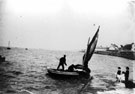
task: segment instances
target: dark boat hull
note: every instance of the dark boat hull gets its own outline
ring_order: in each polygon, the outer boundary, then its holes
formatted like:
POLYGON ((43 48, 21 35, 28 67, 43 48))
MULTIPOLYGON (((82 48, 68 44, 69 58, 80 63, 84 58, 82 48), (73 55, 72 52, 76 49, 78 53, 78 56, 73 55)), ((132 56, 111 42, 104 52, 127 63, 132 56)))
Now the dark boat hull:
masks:
POLYGON ((12 48, 9 47, 6 49, 10 50, 12 48))
POLYGON ((51 69, 47 69, 48 73, 48 75, 54 78, 67 79, 72 79, 76 78, 74 79, 81 78, 88 78, 91 76, 87 73, 82 71, 78 71, 70 72, 66 70, 62 71, 64 70, 51 69))

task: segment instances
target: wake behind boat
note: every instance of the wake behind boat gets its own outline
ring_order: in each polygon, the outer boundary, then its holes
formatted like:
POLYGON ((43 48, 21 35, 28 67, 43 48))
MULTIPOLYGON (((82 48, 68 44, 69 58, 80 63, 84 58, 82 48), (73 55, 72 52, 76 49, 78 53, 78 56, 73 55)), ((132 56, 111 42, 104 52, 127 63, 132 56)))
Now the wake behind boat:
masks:
POLYGON ((51 68, 47 69, 49 77, 50 76, 56 78, 67 78, 65 79, 72 78, 79 78, 77 77, 81 78, 79 77, 84 78, 84 77, 87 78, 91 78, 90 75, 91 70, 88 68, 88 63, 92 56, 96 47, 98 39, 98 34, 100 26, 99 26, 96 32, 91 41, 90 43, 90 37, 88 40, 87 48, 86 53, 85 51, 83 58, 83 62, 81 66, 80 64, 74 65, 75 70, 74 71, 64 70, 53 69, 51 68))

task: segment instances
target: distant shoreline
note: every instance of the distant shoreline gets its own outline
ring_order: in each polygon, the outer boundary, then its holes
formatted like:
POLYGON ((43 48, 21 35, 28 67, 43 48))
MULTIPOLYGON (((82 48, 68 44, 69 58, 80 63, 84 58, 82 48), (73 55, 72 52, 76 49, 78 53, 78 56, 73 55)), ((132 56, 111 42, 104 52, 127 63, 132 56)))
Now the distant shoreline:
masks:
POLYGON ((125 50, 122 51, 110 50, 106 51, 96 51, 93 53, 98 54, 106 55, 115 56, 122 57, 127 59, 134 60, 135 60, 135 52, 131 51, 125 51, 127 50, 123 51, 125 50))
MULTIPOLYGON (((125 50, 120 51, 116 50, 95 50, 94 54, 95 53, 96 54, 107 55, 114 56, 121 57, 132 60, 135 60, 135 51, 125 50)), ((17 49, 15 48, 19 49, 23 49, 27 50, 32 49, 37 49, 35 48, 27 48, 15 47, 11 47, 11 49, 17 49)), ((4 46, 0 46, 0 49, 6 49, 8 48, 4 46)), ((84 53, 85 51, 86 50, 82 50, 78 52, 84 53)), ((47 49, 42 49, 45 50, 47 49)))

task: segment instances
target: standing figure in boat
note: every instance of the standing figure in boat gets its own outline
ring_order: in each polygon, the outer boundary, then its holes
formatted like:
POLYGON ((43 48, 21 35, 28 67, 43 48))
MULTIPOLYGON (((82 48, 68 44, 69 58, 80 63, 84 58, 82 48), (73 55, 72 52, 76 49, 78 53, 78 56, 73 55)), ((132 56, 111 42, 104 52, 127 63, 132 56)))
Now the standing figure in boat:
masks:
POLYGON ((66 55, 64 55, 64 56, 60 58, 59 64, 57 68, 58 71, 60 67, 61 66, 62 66, 62 70, 64 70, 64 65, 68 65, 66 63, 66 55))

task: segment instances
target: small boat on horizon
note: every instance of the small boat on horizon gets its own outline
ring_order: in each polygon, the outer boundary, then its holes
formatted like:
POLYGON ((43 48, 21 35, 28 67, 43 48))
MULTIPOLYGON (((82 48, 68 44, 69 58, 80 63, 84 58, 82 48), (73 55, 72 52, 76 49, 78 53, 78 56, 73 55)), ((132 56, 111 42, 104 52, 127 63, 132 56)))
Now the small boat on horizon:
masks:
POLYGON ((25 48, 25 50, 28 50, 28 48, 25 48))
POLYGON ((11 49, 10 46, 10 42, 9 40, 7 49, 10 50, 11 49))

